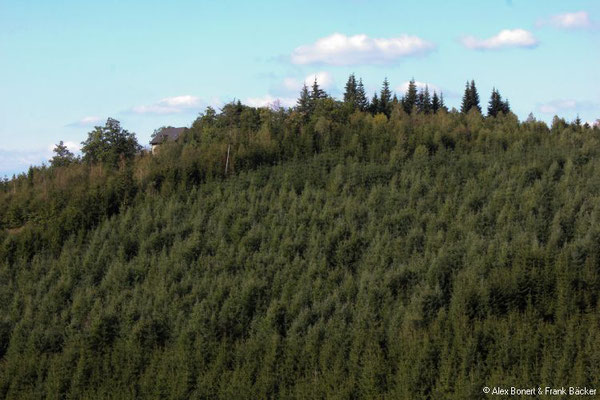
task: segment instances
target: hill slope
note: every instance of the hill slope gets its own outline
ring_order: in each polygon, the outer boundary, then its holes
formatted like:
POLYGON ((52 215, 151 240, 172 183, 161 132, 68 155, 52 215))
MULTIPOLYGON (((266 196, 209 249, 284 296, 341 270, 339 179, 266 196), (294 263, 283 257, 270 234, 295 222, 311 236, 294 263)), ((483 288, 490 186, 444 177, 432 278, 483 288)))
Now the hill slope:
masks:
MULTIPOLYGON (((271 158, 266 162, 244 164, 237 158, 235 174, 186 184, 191 168, 184 155, 197 148, 202 160, 211 159, 203 144, 180 144, 156 158, 144 158, 101 179, 96 167, 72 166, 62 172, 67 194, 53 215, 41 199, 41 181, 14 191, 6 182, 0 270, 0 398, 336 398, 479 399, 483 386, 595 385, 600 375, 599 324, 600 262, 600 137, 596 130, 565 127, 554 133, 534 123, 518 124, 509 118, 485 120, 475 116, 444 115, 423 121, 407 115, 389 118, 356 117, 338 129, 346 134, 315 151, 271 158), (25 205, 25 191, 32 190, 20 222, 11 224, 16 201, 25 205), (114 188, 116 208, 105 198, 114 188)), ((51 187, 59 187, 57 171, 43 172, 52 175, 51 187)))

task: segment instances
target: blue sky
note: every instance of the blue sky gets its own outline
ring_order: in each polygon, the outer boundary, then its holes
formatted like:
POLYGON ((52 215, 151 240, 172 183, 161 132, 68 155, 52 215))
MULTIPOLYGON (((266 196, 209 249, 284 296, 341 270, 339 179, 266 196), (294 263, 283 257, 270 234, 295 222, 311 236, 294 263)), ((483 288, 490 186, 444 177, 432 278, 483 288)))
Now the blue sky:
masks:
POLYGON ((279 99, 285 105, 293 103, 302 82, 316 75, 327 91, 339 97, 350 72, 362 77, 371 96, 386 76, 397 91, 412 77, 444 92, 448 106, 458 106, 466 79, 475 79, 484 104, 495 85, 521 119, 531 113, 548 122, 554 114, 573 120, 578 113, 584 121, 600 119, 600 73, 600 3, 596 0, 381 1, 371 0, 235 1, 231 0, 189 1, 80 1, 0 0, 0 176, 26 170, 30 163, 39 164, 50 157, 53 145, 62 139, 75 149, 94 125, 102 124, 108 116, 120 120, 123 127, 136 133, 140 142, 146 145, 153 130, 163 125, 186 126, 209 104, 217 106, 235 98, 251 105, 264 105, 279 99))

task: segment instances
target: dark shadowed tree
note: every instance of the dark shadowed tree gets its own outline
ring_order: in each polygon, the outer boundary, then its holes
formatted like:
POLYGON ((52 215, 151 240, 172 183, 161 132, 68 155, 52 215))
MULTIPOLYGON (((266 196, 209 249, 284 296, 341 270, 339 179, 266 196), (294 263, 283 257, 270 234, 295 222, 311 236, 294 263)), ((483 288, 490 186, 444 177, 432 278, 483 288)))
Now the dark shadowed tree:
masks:
POLYGON ((376 92, 375 92, 369 106, 369 110, 372 114, 376 114, 379 110, 379 100, 376 92))
POLYGON ((431 100, 428 88, 428 86, 426 86, 424 90, 423 88, 419 93, 417 99, 417 107, 418 111, 426 114, 430 113, 430 112, 432 108, 431 100))
POLYGON ((50 162, 53 167, 57 167, 66 166, 70 164, 76 160, 74 155, 61 140, 55 147, 52 152, 56 153, 50 161, 50 162))
POLYGON ((509 106, 508 101, 503 101, 499 91, 493 88, 489 103, 488 104, 488 116, 496 117, 500 112, 506 114, 511 111, 509 106))
POLYGON ((307 86, 305 82, 300 93, 300 96, 297 101, 297 105, 296 108, 300 113, 307 114, 310 112, 311 103, 311 99, 309 91, 307 86))
POLYGON ((404 97, 403 103, 404 111, 409 114, 410 114, 417 103, 418 94, 414 78, 412 78, 409 83, 407 90, 404 97))
POLYGON ((315 78, 312 86, 311 95, 311 99, 313 102, 317 100, 322 99, 327 97, 327 93, 322 89, 321 89, 319 85, 316 76, 315 78))
POLYGON ((437 113, 437 112, 440 108, 440 100, 438 96, 436 91, 434 91, 432 99, 431 107, 433 113, 437 113))
POLYGON ((383 113, 389 117, 391 113, 392 99, 392 95, 387 77, 383 81, 382 87, 380 93, 378 112, 383 113))
POLYGON ((358 108, 358 89, 356 79, 354 74, 351 74, 349 77, 345 86, 344 99, 344 103, 351 105, 354 109, 358 108))
POLYGON ((479 97, 475 84, 473 79, 469 84, 468 80, 465 87, 465 90, 462 101, 461 108, 461 113, 468 113, 472 108, 476 108, 481 114, 481 109, 479 97))
POLYGON ((364 111, 366 111, 369 106, 369 103, 365 90, 362 80, 362 78, 360 78, 357 87, 357 103, 359 110, 364 111))

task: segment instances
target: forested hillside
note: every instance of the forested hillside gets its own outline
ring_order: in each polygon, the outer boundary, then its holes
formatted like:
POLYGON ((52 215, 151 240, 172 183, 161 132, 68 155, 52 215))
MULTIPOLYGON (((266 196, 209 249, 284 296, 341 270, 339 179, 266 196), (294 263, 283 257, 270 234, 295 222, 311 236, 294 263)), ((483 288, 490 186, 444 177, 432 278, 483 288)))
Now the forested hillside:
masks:
POLYGON ((82 160, 59 148, 50 166, 35 168, 0 185, 0 398, 306 399, 481 399, 483 386, 598 385, 600 378, 600 129, 555 118, 551 127, 532 118, 521 123, 495 90, 484 118, 473 83, 467 84, 462 112, 448 110, 435 92, 436 107, 428 94, 413 87, 402 99, 393 98, 386 81, 379 96, 367 102, 361 83, 350 77, 344 101, 336 101, 317 87, 304 89, 296 108, 251 108, 234 101, 219 112, 207 108, 177 142, 162 144, 157 156, 139 152, 134 137, 113 120, 89 133, 82 160))

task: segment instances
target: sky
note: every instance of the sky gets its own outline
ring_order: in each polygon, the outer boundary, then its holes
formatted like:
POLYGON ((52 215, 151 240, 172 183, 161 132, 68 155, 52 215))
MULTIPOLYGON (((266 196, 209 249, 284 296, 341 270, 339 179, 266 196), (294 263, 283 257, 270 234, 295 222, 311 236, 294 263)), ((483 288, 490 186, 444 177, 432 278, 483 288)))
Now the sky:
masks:
POLYGON ((509 101, 514 112, 523 120, 531 111, 539 120, 550 121, 555 114, 572 121, 578 114, 583 121, 593 122, 600 117, 600 0, 422 0, 418 1, 348 0, 257 1, 211 0, 198 1, 114 0, 93 1, 77 0, 0 0, 0 177, 26 171, 30 164, 39 165, 51 158, 54 145, 62 140, 75 152, 95 125, 103 125, 108 117, 121 121, 122 127, 136 134, 140 143, 146 146, 153 131, 162 126, 188 126, 209 105, 217 107, 236 98, 251 106, 264 106, 277 101, 286 107, 294 104, 302 84, 316 78, 326 91, 339 99, 350 72, 363 79, 370 98, 387 76, 392 88, 401 95, 410 79, 444 93, 447 106, 458 108, 466 80, 475 79, 484 109, 493 86, 509 101))

